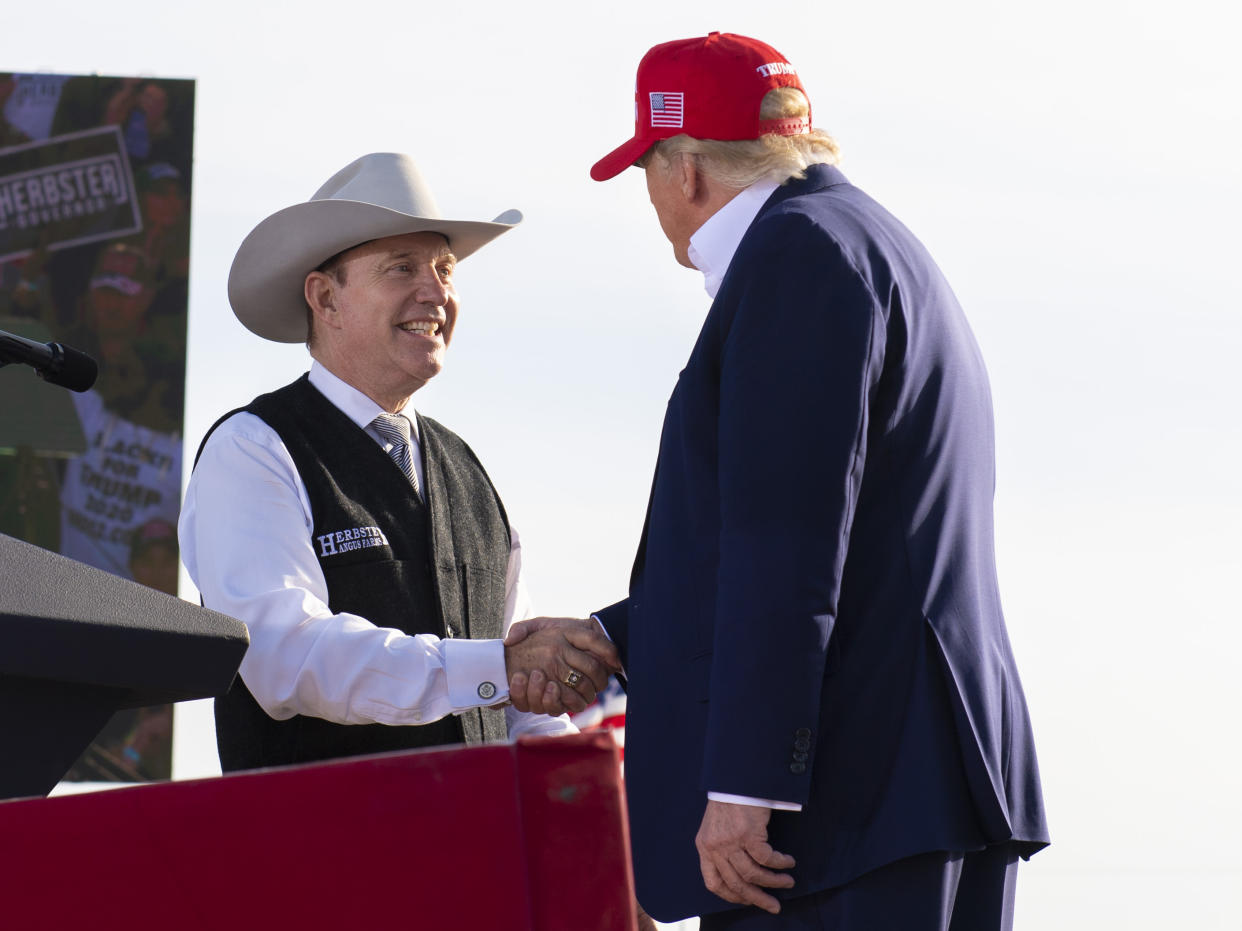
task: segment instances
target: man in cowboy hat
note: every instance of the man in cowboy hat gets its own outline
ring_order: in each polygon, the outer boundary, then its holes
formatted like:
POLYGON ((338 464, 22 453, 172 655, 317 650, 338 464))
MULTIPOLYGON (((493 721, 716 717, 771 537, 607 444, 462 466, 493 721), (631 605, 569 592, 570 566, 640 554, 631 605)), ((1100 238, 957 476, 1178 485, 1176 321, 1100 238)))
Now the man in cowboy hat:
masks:
POLYGON ((529 613, 521 581, 520 546, 499 497, 472 451, 459 437, 410 406, 411 395, 440 371, 458 318, 454 265, 521 220, 513 210, 488 223, 443 219, 413 160, 402 154, 373 154, 358 159, 329 179, 310 200, 270 215, 245 238, 232 264, 228 295, 238 319, 259 336, 279 342, 306 342, 313 360, 309 374, 220 419, 204 441, 186 495, 179 531, 184 561, 207 606, 246 621, 252 638, 236 684, 216 705, 218 746, 225 771, 408 748, 503 739, 516 733, 572 731, 567 720, 523 714, 506 705, 508 675, 518 671, 563 682, 570 709, 581 710, 606 682, 616 652, 598 631, 577 629, 547 637, 526 650, 505 647, 500 639, 513 619, 529 613))
MULTIPOLYGON (((669 403, 646 523, 627 599, 597 613, 620 650, 628 679, 626 777, 638 899, 657 920, 702 914, 705 929, 775 927, 960 931, 1009 927, 1016 862, 1048 841, 1028 714, 1000 608, 992 542, 993 426, 987 378, 977 346, 950 288, 920 242, 836 169, 837 143, 811 126, 810 106, 793 65, 769 45, 742 36, 715 34, 653 47, 638 66, 635 135, 595 165, 591 177, 603 182, 635 163, 644 170, 649 197, 678 263, 702 271, 713 304, 669 403)), ((517 676, 510 686, 521 707, 556 708, 517 676)), ((542 619, 516 627, 509 640, 556 623, 542 619)))

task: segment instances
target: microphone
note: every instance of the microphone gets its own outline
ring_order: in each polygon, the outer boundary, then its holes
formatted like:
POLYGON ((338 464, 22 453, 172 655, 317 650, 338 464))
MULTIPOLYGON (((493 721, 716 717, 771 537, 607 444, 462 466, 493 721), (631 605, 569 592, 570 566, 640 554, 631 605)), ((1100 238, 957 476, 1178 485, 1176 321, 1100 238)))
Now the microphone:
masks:
POLYGON ((40 343, 0 329, 0 366, 15 362, 32 366, 45 381, 78 392, 84 392, 91 388, 97 378, 98 368, 96 361, 88 354, 56 342, 40 343))

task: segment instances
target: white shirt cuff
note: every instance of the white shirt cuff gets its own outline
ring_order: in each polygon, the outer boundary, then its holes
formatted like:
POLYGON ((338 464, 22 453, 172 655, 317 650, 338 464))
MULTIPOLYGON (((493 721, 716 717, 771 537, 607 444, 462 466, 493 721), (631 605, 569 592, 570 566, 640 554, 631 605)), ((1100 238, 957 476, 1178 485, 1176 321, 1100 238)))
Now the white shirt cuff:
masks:
POLYGON ((764 807, 777 810, 790 811, 802 811, 802 804, 796 803, 776 800, 762 799, 709 791, 707 795, 709 800, 733 804, 749 805, 756 807, 764 807))
POLYGON ((503 641, 498 639, 488 640, 447 639, 441 641, 443 651, 449 702, 457 712, 480 706, 494 705, 508 700, 508 686, 503 641))

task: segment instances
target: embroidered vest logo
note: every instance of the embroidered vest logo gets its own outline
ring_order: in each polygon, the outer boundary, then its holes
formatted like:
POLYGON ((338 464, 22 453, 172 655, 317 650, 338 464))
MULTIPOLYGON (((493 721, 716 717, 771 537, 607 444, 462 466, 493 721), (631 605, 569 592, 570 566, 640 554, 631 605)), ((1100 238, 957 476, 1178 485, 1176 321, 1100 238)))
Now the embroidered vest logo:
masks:
POLYGON ((347 552, 366 548, 390 545, 380 528, 373 526, 357 527, 346 530, 333 532, 316 537, 320 548, 319 556, 321 559, 347 552))

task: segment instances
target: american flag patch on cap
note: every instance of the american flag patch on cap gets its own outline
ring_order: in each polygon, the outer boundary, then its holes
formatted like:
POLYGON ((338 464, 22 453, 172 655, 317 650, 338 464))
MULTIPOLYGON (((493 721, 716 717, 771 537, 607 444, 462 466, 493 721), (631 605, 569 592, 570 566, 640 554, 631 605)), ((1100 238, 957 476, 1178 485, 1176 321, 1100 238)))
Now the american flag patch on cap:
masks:
POLYGON ((651 127, 664 127, 683 128, 684 94, 680 92, 654 92, 650 95, 651 115, 651 127))

